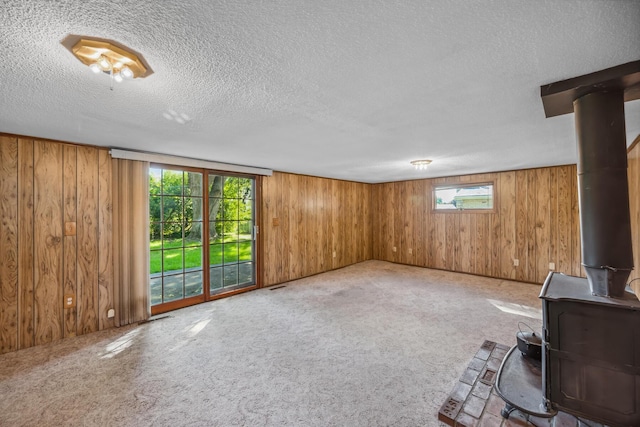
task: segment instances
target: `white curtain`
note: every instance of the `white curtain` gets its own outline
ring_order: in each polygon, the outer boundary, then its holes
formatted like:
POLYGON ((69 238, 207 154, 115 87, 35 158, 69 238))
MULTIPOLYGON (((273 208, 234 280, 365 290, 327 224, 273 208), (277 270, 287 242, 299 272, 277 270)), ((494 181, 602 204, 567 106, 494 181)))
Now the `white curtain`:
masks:
POLYGON ((112 159, 113 165, 113 214, 114 246, 114 299, 116 303, 116 323, 118 327, 145 320, 150 317, 149 288, 149 162, 118 159, 112 159))

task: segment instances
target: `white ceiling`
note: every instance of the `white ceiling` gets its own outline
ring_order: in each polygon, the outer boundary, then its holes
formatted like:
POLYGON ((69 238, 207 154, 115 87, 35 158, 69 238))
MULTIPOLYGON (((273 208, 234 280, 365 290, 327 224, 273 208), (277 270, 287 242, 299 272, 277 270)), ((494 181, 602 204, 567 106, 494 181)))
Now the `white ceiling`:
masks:
MULTIPOLYGON (((99 0, 18 1, 0 0, 0 42, 3 58, 0 62, 0 131, 81 143, 157 152, 305 174, 368 182, 378 182, 576 163, 573 114, 545 120, 539 86, 640 59, 640 1, 540 0, 535 1, 493 0, 476 1, 462 0, 304 0, 274 1, 240 0, 213 1, 99 0), (155 73, 149 77, 121 83, 110 92, 108 76, 93 74, 59 43, 71 33, 115 40, 141 53, 155 73), (413 171, 408 161, 419 158, 434 159, 427 172, 413 171), (190 118, 182 125, 172 118, 183 114, 190 118)), ((640 132, 640 100, 626 103, 627 135, 629 144, 640 132)))

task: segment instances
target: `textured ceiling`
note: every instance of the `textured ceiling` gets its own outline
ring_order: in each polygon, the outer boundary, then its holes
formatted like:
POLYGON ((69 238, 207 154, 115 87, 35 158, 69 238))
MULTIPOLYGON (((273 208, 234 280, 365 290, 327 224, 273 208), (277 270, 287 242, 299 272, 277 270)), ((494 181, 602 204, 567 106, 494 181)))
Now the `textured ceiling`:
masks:
MULTIPOLYGON (((178 155, 299 173, 368 182, 377 182, 575 163, 576 157, 573 114, 545 120, 539 90, 541 85, 640 59, 640 1, 539 0, 535 1, 402 0, 176 1, 133 0, 55 1, 0 1, 0 42, 3 58, 0 62, 0 132, 178 155), (107 75, 94 75, 60 44, 69 33, 115 40, 141 53, 155 73, 148 78, 118 84, 111 92, 107 75), (434 160, 427 172, 413 171, 408 161, 426 157, 434 160)), ((626 103, 628 143, 640 133, 640 100, 626 103)))

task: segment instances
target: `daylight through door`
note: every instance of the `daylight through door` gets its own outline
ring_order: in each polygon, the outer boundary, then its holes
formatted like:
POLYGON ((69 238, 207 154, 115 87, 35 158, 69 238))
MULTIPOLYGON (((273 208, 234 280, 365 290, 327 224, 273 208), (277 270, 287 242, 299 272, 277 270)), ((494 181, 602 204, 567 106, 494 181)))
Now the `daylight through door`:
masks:
POLYGON ((255 177, 229 175, 203 170, 157 165, 151 165, 149 176, 150 252, 150 291, 152 315, 204 301, 230 292, 234 292, 256 284, 255 275, 255 177))

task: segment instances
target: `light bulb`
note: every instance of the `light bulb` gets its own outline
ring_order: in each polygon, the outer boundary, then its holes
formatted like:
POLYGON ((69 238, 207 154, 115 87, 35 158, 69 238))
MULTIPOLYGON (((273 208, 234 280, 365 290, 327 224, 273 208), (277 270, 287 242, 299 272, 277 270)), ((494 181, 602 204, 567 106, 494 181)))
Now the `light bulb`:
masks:
POLYGON ((104 56, 100 56, 96 62, 97 64, 102 70, 107 71, 111 69, 112 68, 111 64, 108 59, 104 56))
POLYGON ((130 68, 126 67, 128 66, 123 66, 121 70, 120 69, 120 73, 124 78, 129 79, 133 78, 133 73, 130 68))
POLYGON ((100 73, 102 71, 100 67, 97 63, 94 63, 89 66, 90 70, 97 74, 98 73, 100 73))
POLYGON ((120 72, 117 72, 113 74, 113 76, 114 80, 119 83, 122 82, 123 78, 120 72))

